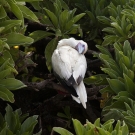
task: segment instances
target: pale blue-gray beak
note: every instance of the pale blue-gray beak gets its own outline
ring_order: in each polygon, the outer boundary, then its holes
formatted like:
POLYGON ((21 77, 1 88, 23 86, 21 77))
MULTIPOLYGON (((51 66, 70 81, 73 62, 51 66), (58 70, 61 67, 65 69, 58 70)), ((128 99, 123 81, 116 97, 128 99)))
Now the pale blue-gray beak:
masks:
POLYGON ((85 50, 85 45, 80 43, 78 43, 75 48, 78 52, 78 53, 83 54, 85 50))

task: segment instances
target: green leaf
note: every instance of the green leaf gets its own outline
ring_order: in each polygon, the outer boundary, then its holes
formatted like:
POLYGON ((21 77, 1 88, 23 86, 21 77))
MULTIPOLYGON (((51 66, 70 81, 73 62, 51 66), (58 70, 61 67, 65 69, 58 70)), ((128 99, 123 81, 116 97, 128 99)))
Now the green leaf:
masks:
POLYGON ((112 22, 111 25, 112 26, 115 28, 116 28, 116 29, 124 38, 126 36, 124 32, 123 31, 123 30, 119 25, 117 22, 112 22))
POLYGON ((29 36, 34 39, 34 43, 35 42, 49 36, 54 35, 53 33, 45 31, 40 30, 36 30, 38 31, 35 31, 31 33, 30 34, 29 36))
POLYGON ((131 125, 135 126, 135 121, 134 117, 128 116, 126 116, 125 118, 124 116, 125 122, 129 122, 131 125))
POLYGON ((53 53, 56 48, 58 41, 58 40, 59 39, 55 38, 51 40, 47 45, 45 49, 45 53, 46 63, 48 70, 51 71, 51 58, 53 53))
POLYGON ((0 80, 3 79, 11 74, 12 72, 11 68, 7 68, 9 69, 6 69, 0 72, 0 80))
POLYGON ((77 15, 67 22, 65 29, 67 30, 71 28, 73 24, 74 24, 82 18, 85 14, 86 13, 82 13, 77 15))
POLYGON ((0 27, 0 33, 2 33, 2 31, 6 28, 4 27, 0 27))
POLYGON ((110 78, 115 79, 116 79, 120 76, 119 75, 117 72, 110 68, 102 68, 101 70, 108 74, 110 77, 110 78))
POLYGON ((74 130, 75 128, 76 135, 83 135, 85 133, 85 129, 83 125, 76 119, 71 119, 73 120, 74 130))
POLYGON ((0 98, 3 100, 8 101, 12 103, 14 102, 14 97, 13 93, 8 90, 7 88, 1 85, 0 88, 0 98))
POLYGON ((100 118, 96 119, 96 121, 94 123, 94 124, 96 127, 100 127, 100 118))
POLYGON ((11 33, 10 33, 4 37, 8 39, 7 40, 6 43, 10 46, 19 45, 32 44, 34 40, 31 38, 23 35, 23 34, 13 32, 11 33))
POLYGON ((111 133, 113 129, 113 124, 115 120, 113 119, 111 119, 107 121, 103 124, 103 128, 110 132, 111 133))
POLYGON ((4 18, 8 15, 7 14, 5 10, 1 4, 0 7, 0 19, 4 18))
POLYGON ((18 129, 21 124, 18 120, 19 118, 18 119, 18 114, 15 114, 13 111, 12 107, 9 105, 6 107, 6 110, 5 119, 9 128, 13 133, 17 131, 15 130, 19 130, 15 128, 18 127, 18 129))
POLYGON ((11 10, 19 20, 22 20, 22 25, 24 25, 24 22, 23 15, 20 9, 17 5, 15 1, 13 0, 9 0, 7 1, 10 6, 11 10))
POLYGON ((112 90, 117 94, 121 91, 125 91, 126 90, 125 87, 124 82, 123 84, 120 80, 116 79, 111 79, 107 78, 107 80, 112 90))
POLYGON ((0 135, 15 135, 6 127, 2 129, 0 133, 0 135))
POLYGON ((121 57, 120 59, 121 63, 123 63, 126 67, 130 69, 131 66, 130 62, 131 64, 129 57, 126 56, 122 53, 124 52, 119 52, 119 53, 121 57))
POLYGON ((43 9, 46 11, 48 16, 51 20, 55 28, 57 28, 58 24, 58 19, 55 15, 54 13, 49 10, 45 8, 43 9))
POLYGON ((44 1, 42 0, 15 0, 18 2, 23 2, 21 1, 27 2, 31 2, 40 1, 44 1))
POLYGON ((68 10, 64 10, 63 13, 62 11, 59 17, 60 28, 62 31, 66 31, 66 29, 64 29, 65 24, 67 23, 69 14, 68 10))
POLYGON ((134 64, 135 62, 135 50, 133 50, 132 55, 132 64, 134 64))
POLYGON ((97 19, 102 23, 108 25, 110 25, 110 19, 108 17, 102 16, 98 16, 97 19))
POLYGON ((99 134, 104 135, 112 135, 110 133, 101 128, 97 127, 97 130, 99 134))
POLYGON ((81 19, 86 13, 82 13, 77 15, 73 18, 74 22, 75 23, 81 19))
POLYGON ((21 133, 28 132, 29 132, 30 135, 32 134, 35 126, 38 122, 37 120, 38 116, 37 115, 33 115, 35 116, 32 116, 26 119, 21 126, 21 132, 20 130, 21 133))
POLYGON ((115 34, 114 28, 108 27, 105 28, 101 31, 103 31, 113 35, 114 34, 115 34))
POLYGON ((72 133, 65 129, 60 127, 53 127, 53 130, 58 133, 62 135, 74 135, 72 133))
POLYGON ((65 113, 59 113, 58 111, 57 116, 64 118, 68 118, 67 115, 63 114, 65 113))
POLYGON ((9 59, 10 66, 11 64, 13 68, 15 65, 14 61, 9 51, 5 50, 3 53, 3 57, 5 60, 9 59))
POLYGON ((33 21, 38 22, 39 22, 38 18, 37 17, 30 9, 25 6, 21 5, 18 5, 24 16, 26 18, 33 21))
MULTIPOLYGON (((38 11, 41 10, 40 0, 38 1, 34 1, 29 3, 34 7, 34 9, 38 11)), ((43 0, 41 0, 41 1, 42 1, 43 0)))
POLYGON ((126 33, 128 33, 132 27, 132 24, 128 24, 126 28, 126 33))
POLYGON ((120 70, 118 65, 117 65, 116 61, 115 61, 107 55, 103 54, 100 53, 99 56, 100 59, 105 63, 106 67, 110 68, 115 71, 118 73, 116 74, 119 74, 120 77, 122 75, 121 70, 120 70))
POLYGON ((111 59, 112 57, 111 53, 107 50, 108 49, 104 47, 99 45, 96 45, 96 46, 100 51, 102 53, 108 55, 111 59))
POLYGON ((126 86, 127 91, 133 95, 135 94, 135 85, 133 81, 125 74, 123 74, 125 83, 125 88, 126 86))
POLYGON ((8 30, 17 25, 21 25, 22 21, 20 20, 6 20, 2 22, 0 22, 0 27, 5 27, 5 29, 1 32, 4 32, 8 30))
POLYGON ((117 132, 118 133, 119 132, 121 123, 119 119, 115 127, 115 129, 117 132))
POLYGON ((128 127, 124 121, 123 120, 123 124, 121 128, 122 132, 122 135, 128 135, 129 133, 128 127))
POLYGON ((100 93, 104 93, 108 92, 114 94, 116 93, 111 89, 111 87, 110 86, 106 86, 106 87, 100 90, 100 93))
POLYGON ((96 19, 94 15, 91 11, 86 11, 86 12, 90 19, 94 22, 96 21, 96 19))
POLYGON ((69 8, 65 1, 61 0, 60 0, 62 8, 66 9, 64 10, 69 10, 69 8))
POLYGON ((104 40, 102 44, 104 46, 106 46, 113 43, 113 42, 117 41, 118 37, 117 37, 114 35, 108 35, 104 37, 104 40))
POLYGON ((112 108, 111 110, 110 108, 110 111, 104 115, 103 120, 106 121, 110 119, 115 119, 116 120, 123 119, 124 115, 121 113, 119 109, 112 108))
MULTIPOLYGON (((51 26, 51 29, 53 25, 49 18, 44 14, 39 12, 35 12, 36 15, 39 19, 40 17, 40 23, 44 24, 48 26, 51 26)), ((55 30, 54 29, 54 31, 55 31, 55 30)))
POLYGON ((16 79, 12 78, 8 78, 6 79, 0 80, 0 84, 10 90, 15 90, 26 87, 26 85, 25 85, 20 81, 16 79))
POLYGON ((100 82, 104 80, 102 79, 105 79, 107 76, 104 74, 97 74, 99 75, 94 75, 84 79, 84 82, 88 85, 94 84, 95 82, 95 84, 100 82))
POLYGON ((132 49, 130 44, 128 40, 127 39, 124 43, 123 47, 123 51, 124 55, 128 56, 128 52, 131 56, 132 52, 132 49))

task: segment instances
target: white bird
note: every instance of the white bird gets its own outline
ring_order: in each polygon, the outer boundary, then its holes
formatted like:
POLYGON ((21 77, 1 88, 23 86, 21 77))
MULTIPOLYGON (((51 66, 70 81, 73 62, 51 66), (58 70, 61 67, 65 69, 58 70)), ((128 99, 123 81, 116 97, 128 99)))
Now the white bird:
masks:
POLYGON ((68 39, 64 39, 60 40, 57 47, 54 51, 52 57, 52 67, 55 75, 58 79, 62 85, 64 85, 66 89, 70 92, 72 97, 76 102, 81 103, 82 103, 83 107, 86 109, 87 96, 86 89, 83 82, 83 78, 84 78, 87 67, 87 64, 86 59, 84 55, 86 52, 88 48, 87 43, 81 40, 75 40, 74 38, 70 38, 68 39))

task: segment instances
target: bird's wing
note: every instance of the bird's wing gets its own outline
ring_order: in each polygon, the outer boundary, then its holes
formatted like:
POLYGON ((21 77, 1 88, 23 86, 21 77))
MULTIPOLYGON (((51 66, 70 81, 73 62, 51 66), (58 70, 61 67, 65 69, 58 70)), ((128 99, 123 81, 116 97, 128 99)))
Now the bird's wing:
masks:
POLYGON ((62 78, 66 80, 68 80, 71 76, 73 72, 73 68, 75 64, 76 56, 78 54, 77 51, 69 46, 62 46, 64 47, 60 47, 60 48, 55 50, 52 56, 52 62, 53 70, 62 78))
POLYGON ((86 59, 84 55, 79 55, 79 56, 76 63, 74 67, 73 76, 73 77, 76 81, 76 82, 79 86, 80 83, 83 79, 84 78, 87 67, 87 64, 86 59))

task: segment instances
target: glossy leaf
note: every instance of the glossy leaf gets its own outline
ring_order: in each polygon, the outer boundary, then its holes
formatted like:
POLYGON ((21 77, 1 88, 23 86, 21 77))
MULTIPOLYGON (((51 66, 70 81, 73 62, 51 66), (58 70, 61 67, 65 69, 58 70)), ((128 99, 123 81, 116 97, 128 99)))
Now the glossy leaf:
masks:
POLYGON ((53 130, 61 135, 74 135, 72 133, 65 129, 60 127, 53 127, 53 130))
POLYGON ((100 51, 102 53, 108 55, 111 59, 112 57, 111 53, 107 50, 108 49, 104 47, 99 45, 96 45, 96 46, 100 51))
POLYGON ((51 40, 47 45, 45 49, 45 53, 46 63, 47 66, 49 71, 51 71, 51 58, 54 51, 56 47, 58 42, 56 38, 55 38, 51 40))
POLYGON ((77 135, 83 135, 85 132, 85 128, 83 126, 77 119, 73 119, 73 123, 76 134, 77 135))
POLYGON ((0 27, 5 27, 5 29, 1 32, 4 32, 8 30, 17 25, 21 25, 22 21, 20 20, 6 20, 2 22, 0 22, 0 27))
POLYGON ((22 24, 24 24, 24 22, 23 15, 20 9, 15 2, 15 0, 9 0, 7 1, 10 6, 10 7, 12 11, 19 20, 22 20, 22 24))
POLYGON ((116 79, 120 76, 119 75, 117 72, 112 69, 108 68, 102 68, 101 70, 108 74, 110 78, 115 79, 116 79))
POLYGON ((37 17, 30 9, 25 6, 21 5, 18 5, 24 16, 26 18, 33 21, 38 22, 39 22, 38 18, 37 17))
POLYGON ((7 14, 5 10, 1 4, 0 7, 0 19, 4 18, 8 15, 7 14))
POLYGON ((11 92, 5 87, 1 84, 0 89, 0 98, 3 100, 8 101, 12 103, 14 102, 14 96, 12 92, 11 92))
POLYGON ((8 69, 6 69, 0 72, 0 80, 3 79, 12 73, 12 71, 9 67, 8 69))
POLYGON ((7 38, 6 44, 7 42, 9 46, 20 45, 28 44, 32 44, 33 43, 33 39, 29 37, 24 36, 23 34, 12 32, 13 33, 9 33, 8 36, 7 34, 5 38, 7 38), (16 41, 16 39, 17 39, 17 40, 16 41))
POLYGON ((1 80, 0 79, 0 84, 10 90, 15 90, 26 87, 26 85, 25 85, 20 81, 13 78, 9 78, 1 80))
POLYGON ((43 9, 46 11, 48 16, 51 20, 55 28, 57 28, 58 24, 58 19, 55 15, 54 13, 49 10, 45 8, 43 9))
POLYGON ((125 87, 124 82, 123 84, 120 80, 116 79, 110 79, 108 78, 107 80, 112 90, 117 94, 121 91, 125 91, 126 90, 125 87))
POLYGON ((128 92, 133 95, 135 94, 135 85, 133 81, 125 74, 122 76, 124 76, 125 84, 125 86, 128 92))
POLYGON ((54 34, 46 31, 38 30, 36 31, 35 31, 29 34, 30 37, 34 39, 34 43, 35 42, 42 39, 52 35, 54 35, 54 34))
POLYGON ((100 74, 92 76, 91 76, 87 78, 84 79, 84 81, 87 85, 91 85, 91 84, 95 83, 95 84, 100 82, 103 81, 104 78, 106 78, 106 75, 104 74, 100 74))
POLYGON ((32 134, 35 126, 38 122, 37 120, 38 116, 37 115, 33 115, 35 116, 32 116, 26 119, 21 126, 21 132, 20 130, 21 133, 28 132, 30 133, 28 134, 32 134))

